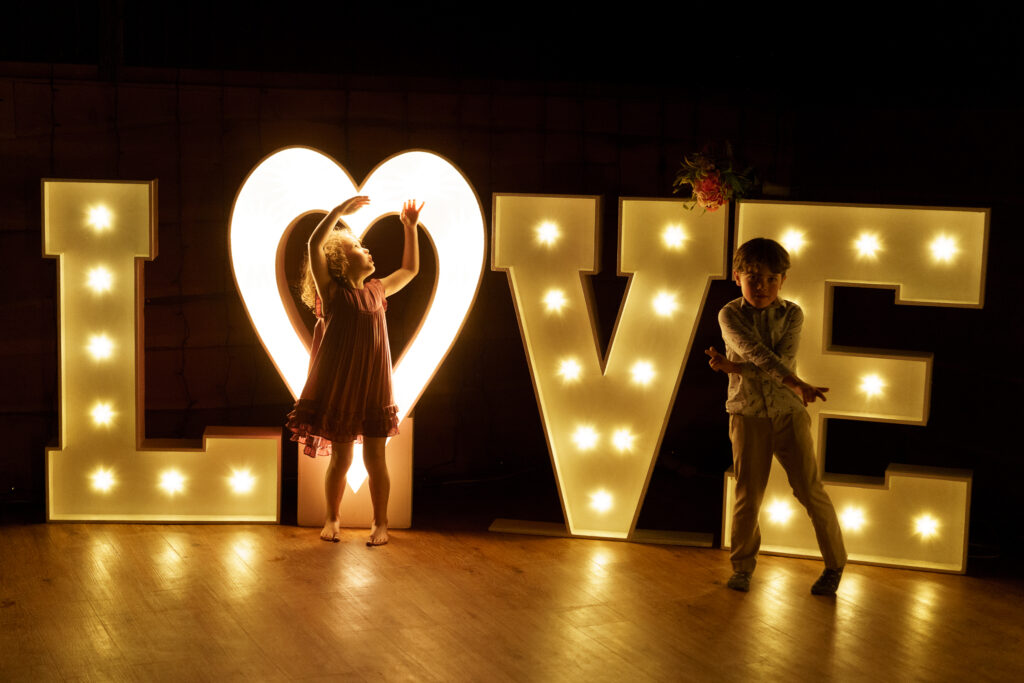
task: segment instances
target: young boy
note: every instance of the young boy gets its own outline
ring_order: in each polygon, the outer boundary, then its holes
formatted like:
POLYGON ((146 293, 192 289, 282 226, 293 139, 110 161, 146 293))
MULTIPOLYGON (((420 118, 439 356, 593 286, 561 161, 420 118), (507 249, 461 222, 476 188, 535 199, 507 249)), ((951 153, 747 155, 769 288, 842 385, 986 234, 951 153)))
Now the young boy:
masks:
POLYGON ((835 595, 847 557, 836 512, 821 482, 813 448, 806 405, 820 398, 823 402, 828 388, 809 385, 794 374, 795 358, 804 317, 798 305, 778 297, 791 263, 787 251, 774 240, 755 238, 740 246, 733 259, 733 277, 743 296, 725 305, 718 315, 726 350, 725 357, 713 348, 706 349, 711 368, 729 374, 727 403, 736 485, 731 538, 731 560, 734 570, 727 587, 740 591, 748 591, 761 540, 758 517, 774 454, 786 471, 794 495, 809 513, 826 568, 810 590, 817 595, 835 595))

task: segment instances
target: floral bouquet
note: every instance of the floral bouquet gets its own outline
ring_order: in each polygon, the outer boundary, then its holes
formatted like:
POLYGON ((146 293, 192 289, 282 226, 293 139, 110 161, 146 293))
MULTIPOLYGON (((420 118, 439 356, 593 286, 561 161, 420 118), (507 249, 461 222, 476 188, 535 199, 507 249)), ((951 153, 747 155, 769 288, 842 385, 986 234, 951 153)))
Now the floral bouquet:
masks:
POLYGON ((685 157, 673 183, 673 193, 685 192, 684 186, 689 186, 689 210, 698 205, 707 211, 714 211, 730 200, 743 197, 754 185, 753 169, 749 168, 741 173, 734 170, 731 146, 726 142, 726 155, 719 157, 714 155, 707 149, 685 157))

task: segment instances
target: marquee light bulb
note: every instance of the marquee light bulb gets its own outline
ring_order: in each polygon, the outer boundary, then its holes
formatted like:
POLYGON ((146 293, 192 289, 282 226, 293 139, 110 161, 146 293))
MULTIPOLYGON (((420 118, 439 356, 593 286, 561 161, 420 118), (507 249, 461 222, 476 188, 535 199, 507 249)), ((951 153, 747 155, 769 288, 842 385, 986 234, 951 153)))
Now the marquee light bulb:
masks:
POLYGON ((840 515, 843 530, 860 531, 865 524, 865 518, 863 509, 849 505, 840 515))
POLYGON ((240 494, 252 492, 255 482, 255 478, 248 469, 243 470, 234 470, 229 480, 230 487, 235 493, 240 494))
POLYGON ((769 516, 771 522, 782 525, 787 523, 793 515, 793 510, 791 506, 788 502, 781 500, 776 500, 768 506, 766 510, 769 516))
POLYGON ((959 250, 954 238, 946 235, 940 235, 931 242, 930 247, 933 259, 938 262, 951 262, 954 256, 959 250))
POLYGON ((620 428, 614 432, 612 439, 613 444, 618 451, 623 452, 628 452, 633 450, 634 441, 636 437, 632 434, 628 428, 620 428))
POLYGON ((558 374, 562 377, 565 382, 575 382, 580 378, 582 370, 581 366, 575 358, 568 358, 561 361, 559 365, 558 374))
POLYGON ((93 422, 98 426, 106 426, 111 423, 114 415, 114 411, 109 403, 100 402, 100 403, 95 404, 90 412, 93 422))
POLYGON ((106 334, 98 334, 90 337, 87 349, 91 356, 96 360, 106 360, 110 358, 112 354, 114 345, 111 339, 106 334))
POLYGON ((853 245, 861 257, 873 259, 877 257, 877 252, 881 250, 881 245, 877 235, 870 233, 862 233, 853 245))
POLYGON ((544 298, 544 302, 546 309, 550 312, 560 312, 565 306, 567 301, 564 292, 558 289, 551 289, 546 294, 544 298))
POLYGON ((631 368, 632 382, 642 385, 647 385, 653 380, 655 373, 653 366, 649 361, 637 361, 631 368))
POLYGON ((678 225, 668 225, 662 233, 662 238, 665 245, 668 249, 678 250, 682 248, 687 238, 686 234, 682 227, 678 225))
POLYGON ((792 254, 798 254, 806 244, 806 240, 803 231, 792 229, 786 232, 781 238, 782 245, 792 254))
POLYGON ((869 374, 861 378, 860 390, 865 393, 868 397, 875 397, 881 395, 886 385, 883 379, 878 374, 869 374))
POLYGON ((90 476, 92 489, 102 492, 107 492, 116 484, 112 470, 100 467, 90 476))
POLYGON ((112 215, 110 211, 106 206, 99 205, 89 209, 88 213, 87 224, 99 232, 109 229, 112 224, 112 215))
POLYGON ((584 451, 593 449, 596 445, 598 440, 598 435, 592 426, 582 425, 577 427, 572 437, 574 442, 579 449, 584 451))
POLYGON ((95 292, 100 293, 109 291, 112 287, 112 283, 113 277, 109 270, 102 266, 98 266, 89 270, 87 274, 87 286, 95 292))
POLYGON ((606 512, 611 509, 613 501, 612 495, 604 489, 592 493, 590 497, 591 502, 590 504, 593 509, 599 512, 606 512))
POLYGON ((939 524, 938 520, 929 514, 925 513, 916 518, 914 522, 915 533, 926 539, 936 536, 938 532, 939 524))
POLYGON ((161 474, 159 485, 160 488, 170 495, 184 491, 185 478, 181 473, 176 470, 168 470, 161 474))
POLYGON ((539 243, 550 247, 557 241, 560 236, 560 231, 555 223, 549 221, 545 221, 536 228, 537 240, 539 243))
POLYGON ((653 301, 653 307, 657 315, 664 317, 670 317, 679 307, 675 294, 661 290, 655 297, 653 301))

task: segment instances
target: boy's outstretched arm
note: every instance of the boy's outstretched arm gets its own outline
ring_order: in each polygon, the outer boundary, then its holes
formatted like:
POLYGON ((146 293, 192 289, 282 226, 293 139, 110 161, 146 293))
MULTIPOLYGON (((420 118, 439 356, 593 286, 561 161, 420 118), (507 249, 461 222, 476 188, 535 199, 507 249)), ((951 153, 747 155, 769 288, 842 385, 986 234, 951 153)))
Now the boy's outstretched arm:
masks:
MULTIPOLYGON (((805 406, 818 399, 827 400, 824 394, 830 389, 812 385, 800 379, 792 369, 794 363, 803 322, 803 313, 798 308, 793 311, 793 316, 782 337, 775 345, 775 351, 764 344, 757 333, 742 317, 724 307, 718 316, 723 337, 729 347, 733 349, 745 360, 765 372, 796 393, 805 406)), ((741 372, 743 365, 732 362, 736 372, 741 372)), ((710 356, 713 348, 705 352, 710 356)))
POLYGON ((802 311, 796 313, 783 338, 776 346, 781 354, 764 344, 757 332, 742 316, 727 307, 720 310, 719 319, 722 335, 727 347, 739 355, 742 359, 770 375, 777 381, 782 382, 785 377, 795 374, 791 368, 794 361, 803 319, 802 311))
POLYGON ((720 371, 727 374, 731 373, 736 374, 742 373, 742 365, 729 360, 712 346, 705 350, 705 354, 709 356, 709 365, 713 370, 720 371))
POLYGON ((827 400, 825 394, 830 389, 826 387, 820 387, 814 386, 802 380, 793 373, 783 379, 782 383, 791 389, 801 398, 805 407, 819 398, 823 401, 827 400))

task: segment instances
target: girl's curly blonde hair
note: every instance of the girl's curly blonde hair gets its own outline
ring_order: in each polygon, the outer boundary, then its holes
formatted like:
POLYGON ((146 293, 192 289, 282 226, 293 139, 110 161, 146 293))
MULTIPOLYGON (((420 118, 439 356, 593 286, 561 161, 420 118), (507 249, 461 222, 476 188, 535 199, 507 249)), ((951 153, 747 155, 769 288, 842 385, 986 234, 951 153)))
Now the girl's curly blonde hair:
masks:
MULTIPOLYGON (((339 226, 333 230, 324 245, 323 250, 326 257, 329 274, 339 285, 348 286, 344 278, 348 265, 347 257, 344 247, 344 236, 355 237, 350 229, 339 226)), ((311 310, 315 311, 316 289, 307 251, 303 256, 302 277, 300 284, 300 298, 311 310)))

